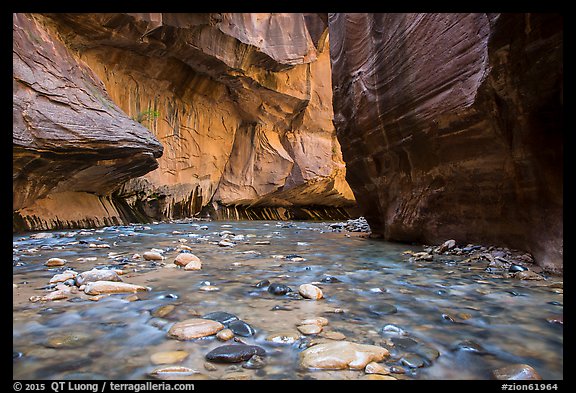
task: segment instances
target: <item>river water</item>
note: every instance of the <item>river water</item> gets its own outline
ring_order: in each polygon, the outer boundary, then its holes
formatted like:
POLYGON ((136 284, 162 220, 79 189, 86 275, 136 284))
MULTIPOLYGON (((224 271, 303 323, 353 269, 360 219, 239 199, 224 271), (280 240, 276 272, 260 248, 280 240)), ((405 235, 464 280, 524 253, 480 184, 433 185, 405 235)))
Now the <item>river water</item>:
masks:
POLYGON ((359 379, 366 374, 361 370, 307 370, 299 367, 299 353, 315 341, 329 341, 325 332, 340 332, 351 342, 379 345, 389 349, 392 356, 383 363, 396 367, 394 376, 400 379, 489 379, 493 369, 512 364, 528 363, 545 379, 563 379, 563 325, 549 322, 547 318, 563 314, 563 291, 555 284, 563 279, 551 277, 544 281, 521 281, 486 272, 483 264, 464 263, 457 257, 409 263, 404 250, 422 251, 422 247, 387 242, 331 230, 327 222, 213 221, 190 223, 162 223, 146 226, 134 225, 70 231, 49 231, 42 234, 22 233, 13 235, 13 283, 19 286, 13 290, 13 379, 151 379, 149 373, 159 366, 151 362, 151 355, 158 352, 184 350, 190 355, 178 364, 198 371, 189 378, 216 379, 359 379), (166 336, 173 323, 215 311, 223 311, 234 314, 254 328, 256 335, 240 339, 266 349, 265 367, 248 370, 239 364, 206 364, 205 354, 223 343, 212 337, 182 342, 166 336), (69 268, 81 273, 93 267, 124 269, 124 282, 149 286, 151 290, 137 295, 116 294, 91 302, 85 294, 72 295, 66 300, 32 303, 29 296, 48 294, 44 287, 53 275, 69 268), (292 344, 273 343, 265 338, 280 332, 298 333, 296 327, 302 319, 322 316, 329 321, 323 332, 315 336, 303 336, 292 344), (189 246, 202 261, 202 270, 192 271, 168 267, 182 244, 189 246), (314 282, 324 292, 324 299, 317 301, 304 299, 297 294, 298 285, 314 282), (278 296, 255 286, 262 279, 292 287, 294 292, 278 296), (162 249, 166 258, 163 262, 133 260, 133 254, 142 254, 152 248, 162 249), (52 256, 68 260, 65 267, 49 268, 43 264, 52 256), (236 246, 223 248, 217 244, 222 237, 233 237, 236 246), (164 317, 153 316, 164 305, 175 305, 174 309, 164 317), (421 367, 411 367, 400 360, 407 355, 417 359, 421 367), (387 324, 403 330, 403 337, 393 328, 383 329, 387 324), (111 248, 93 248, 91 244, 108 244, 111 248), (295 254, 305 260, 280 258, 295 254))

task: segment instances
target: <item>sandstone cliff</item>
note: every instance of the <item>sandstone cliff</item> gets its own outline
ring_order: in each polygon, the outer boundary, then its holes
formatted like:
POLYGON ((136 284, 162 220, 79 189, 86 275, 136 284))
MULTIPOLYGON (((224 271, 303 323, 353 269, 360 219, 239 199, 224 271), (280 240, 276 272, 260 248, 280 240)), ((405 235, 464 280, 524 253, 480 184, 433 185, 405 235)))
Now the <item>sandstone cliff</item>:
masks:
MULTIPOLYGON (((345 180, 345 169, 332 121, 332 95, 326 21, 315 15, 291 14, 60 14, 24 15, 14 16, 14 59, 27 56, 44 58, 53 66, 51 83, 68 87, 71 70, 82 70, 96 87, 82 90, 86 100, 102 104, 104 108, 95 110, 98 115, 113 109, 117 115, 109 118, 115 129, 100 123, 78 108, 74 111, 75 119, 72 125, 61 115, 62 105, 54 100, 38 114, 52 113, 67 123, 68 134, 52 134, 55 146, 86 147, 100 166, 107 161, 115 170, 83 172, 90 181, 80 181, 69 173, 89 164, 82 152, 78 163, 70 154, 60 155, 61 165, 52 179, 40 176, 38 166, 18 166, 14 188, 15 204, 21 226, 33 228, 81 225, 82 208, 73 218, 62 219, 63 212, 53 210, 57 203, 60 190, 88 192, 86 198, 102 201, 113 216, 129 220, 163 219, 192 216, 202 210, 216 217, 244 218, 333 217, 345 214, 344 208, 354 206, 354 198, 345 180), (120 151, 127 165, 121 168, 119 156, 113 164, 92 142, 103 132, 118 141, 107 149, 120 151), (137 146, 130 139, 124 142, 121 135, 142 139, 137 146), (31 24, 40 41, 29 34, 31 24), (76 124, 94 124, 91 130, 76 124)), ((32 127, 42 141, 50 131, 39 121, 32 127)), ((20 83, 21 77, 15 69, 14 79, 23 89, 36 88, 33 81, 20 83)), ((30 74, 37 75, 44 69, 32 59, 28 68, 30 74)), ((26 109, 18 103, 15 95, 14 117, 23 117, 26 109)), ((30 132, 29 123, 15 121, 15 128, 30 132)), ((37 154, 41 147, 28 146, 29 154, 37 154)), ((86 217, 107 216, 87 210, 86 217)), ((15 134, 15 152, 19 149, 18 130, 15 134)), ((83 81, 73 83, 83 88, 83 81)))
POLYGON ((109 197, 110 193, 128 179, 144 174, 158 166, 156 159, 162 155, 162 145, 147 129, 131 119, 111 101, 98 77, 85 65, 76 61, 63 44, 49 34, 37 19, 20 14, 13 15, 13 210, 17 211, 13 227, 18 228, 101 225, 119 223, 123 220, 109 197))
POLYGON ((551 270, 562 270, 563 230, 562 41, 562 16, 550 14, 333 14, 328 16, 333 80, 335 123, 347 168, 347 179, 373 231, 388 239, 436 243, 452 238, 460 242, 489 242, 529 250, 541 265, 551 270))

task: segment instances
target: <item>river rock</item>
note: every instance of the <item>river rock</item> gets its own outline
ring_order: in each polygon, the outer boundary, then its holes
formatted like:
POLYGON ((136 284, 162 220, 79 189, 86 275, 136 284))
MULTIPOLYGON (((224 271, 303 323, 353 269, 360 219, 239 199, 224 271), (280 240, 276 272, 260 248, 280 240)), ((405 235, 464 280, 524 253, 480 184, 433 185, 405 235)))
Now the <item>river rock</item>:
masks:
POLYGON ((145 260, 151 260, 153 261, 160 260, 160 261, 164 259, 164 257, 159 252, 153 251, 147 251, 149 252, 144 252, 142 255, 145 260))
POLYGON ((199 286, 199 290, 207 292, 218 291, 220 290, 220 288, 216 286, 212 285, 204 285, 200 287, 199 286))
POLYGON ((216 321, 226 326, 231 322, 239 319, 236 315, 229 313, 221 311, 215 311, 217 312, 213 312, 203 315, 202 318, 216 321))
POLYGON ((49 293, 49 294, 42 296, 31 296, 28 300, 34 303, 40 301, 44 302, 48 301, 52 301, 66 299, 68 296, 70 292, 66 290, 58 290, 54 291, 49 293))
POLYGON ((66 270, 66 271, 60 274, 55 275, 50 279, 49 283, 53 283, 64 282, 70 279, 74 279, 78 274, 78 273, 72 270, 66 270))
POLYGON ((201 261, 196 255, 189 253, 179 253, 174 260, 174 264, 178 266, 184 267, 190 263, 192 262, 196 262, 201 263, 201 261))
POLYGON ((300 355, 300 363, 302 367, 307 368, 334 369, 364 369, 369 362, 379 362, 388 357, 389 353, 387 349, 373 345, 359 344, 347 341, 339 341, 335 342, 325 343, 315 345, 303 351, 300 355))
POLYGON ((91 248, 110 248, 112 247, 108 244, 104 243, 97 243, 99 244, 94 243, 90 243, 88 247, 91 248))
POLYGON ((178 350, 180 351, 174 351, 158 352, 151 355, 151 359, 152 363, 157 364, 155 365, 166 364, 179 363, 185 359, 189 356, 189 352, 178 350))
POLYGON ((51 258, 47 260, 44 265, 50 267, 54 267, 61 266, 65 265, 67 261, 65 259, 57 258, 51 258))
POLYGON ((250 369, 258 369, 263 368, 266 364, 265 358, 261 356, 257 355, 253 355, 249 360, 242 365, 243 368, 250 369))
POLYGON ((321 332, 323 328, 319 325, 315 324, 304 324, 306 325, 301 325, 297 326, 297 328, 302 334, 307 335, 317 334, 321 332))
POLYGON ((315 324, 320 326, 324 326, 328 325, 328 321, 326 318, 322 317, 317 317, 313 318, 309 318, 305 319, 300 322, 300 325, 315 324))
POLYGON ((183 377, 192 376, 190 375, 198 374, 198 371, 192 369, 187 367, 179 366, 169 366, 157 368, 151 371, 149 375, 155 378, 164 379, 169 379, 171 378, 176 379, 180 379, 183 377))
POLYGON ((529 269, 525 267, 520 265, 514 264, 513 264, 509 267, 508 271, 511 273, 514 273, 522 271, 526 271, 529 269))
POLYGON ((269 280, 262 280, 260 281, 253 286, 257 288, 262 288, 267 286, 271 283, 270 282, 269 280))
POLYGON ((555 324, 558 324, 563 325, 563 315, 557 315, 553 316, 550 316, 546 318, 547 322, 555 324))
POLYGON ((104 281, 96 281, 94 282, 90 282, 84 287, 84 292, 89 295, 96 295, 110 293, 128 293, 143 292, 148 290, 148 288, 138 285, 131 284, 122 282, 104 281))
POLYGON ((459 350, 471 352, 473 353, 484 354, 486 353, 486 350, 479 344, 474 341, 470 340, 465 340, 460 342, 459 342, 453 346, 453 350, 459 350))
POLYGON ((210 336, 215 334, 225 327, 219 322, 208 319, 198 318, 194 318, 179 322, 174 324, 168 332, 168 337, 183 341, 195 339, 198 338, 210 336))
POLYGON ((397 308, 393 305, 386 303, 381 303, 379 304, 374 304, 369 306, 368 308, 369 312, 380 316, 381 315, 386 315, 393 314, 397 312, 397 308))
POLYGON ((176 306, 173 304, 166 304, 168 305, 163 305, 158 307, 151 312, 151 315, 155 317, 162 318, 166 317, 168 315, 173 312, 176 306))
POLYGON ((300 285, 298 290, 299 294, 305 298, 313 300, 318 300, 323 298, 323 294, 320 288, 316 287, 315 285, 309 284, 303 284, 301 285, 300 285))
POLYGON ((336 277, 332 276, 325 276, 327 277, 323 277, 320 281, 324 283, 338 283, 342 281, 336 277))
POLYGON ((422 261, 420 260, 428 261, 432 261, 433 259, 433 255, 429 253, 425 252, 419 252, 415 253, 412 253, 412 259, 415 261, 422 261))
POLYGON ((190 262, 184 266, 184 270, 189 271, 200 270, 202 266, 201 261, 192 261, 190 262))
POLYGON ((517 279, 524 280, 544 280, 544 277, 536 273, 529 270, 524 270, 526 271, 519 271, 514 274, 513 277, 517 279))
POLYGON ((249 337, 255 334, 255 330, 247 323, 241 320, 234 320, 236 321, 231 321, 228 325, 228 327, 235 335, 245 337, 249 337))
POLYGON ((498 380, 542 380, 542 378, 537 372, 534 368, 529 365, 525 364, 516 364, 507 366, 493 370, 492 373, 493 377, 498 380))
POLYGON ((419 343, 419 345, 413 348, 412 349, 419 355, 423 356, 429 362, 431 362, 436 359, 440 356, 440 352, 436 349, 427 345, 420 345, 419 343))
POLYGON ((339 341, 340 340, 344 340, 346 337, 343 333, 334 331, 323 332, 323 337, 324 337, 331 340, 335 340, 339 341))
POLYGON ((89 295, 88 300, 95 302, 100 300, 104 298, 110 296, 107 294, 105 295, 103 294, 100 295, 90 296, 89 295))
POLYGON ((248 374, 244 372, 238 371, 233 371, 235 372, 230 372, 225 374, 220 378, 223 380, 250 380, 251 376, 248 374))
POLYGON ((448 240, 438 247, 435 251, 435 252, 440 254, 455 247, 456 245, 456 241, 452 239, 450 240, 448 240))
POLYGON ((267 291, 272 294, 275 295, 284 295, 287 293, 292 291, 293 290, 289 287, 283 284, 273 283, 271 283, 268 287, 267 291))
POLYGON ((55 336, 48 339, 44 345, 49 348, 63 349, 67 349, 80 348, 84 346, 93 340, 92 336, 88 334, 80 332, 74 332, 55 336))
POLYGON ((385 375, 390 374, 390 372, 389 368, 381 364, 375 362, 371 362, 366 365, 364 372, 368 374, 378 374, 385 375))
POLYGON ((227 341, 233 338, 234 336, 234 332, 230 329, 227 328, 220 331, 216 334, 216 338, 221 341, 227 341))
POLYGON ((389 324, 387 325, 386 325, 381 329, 381 333, 388 334, 397 335, 401 336, 406 335, 406 332, 401 328, 395 325, 389 324))
POLYGON ((91 282, 101 281, 118 282, 122 281, 118 274, 115 270, 105 269, 94 269, 80 273, 76 278, 76 285, 80 286, 81 285, 91 282))
POLYGON ((292 344, 296 342, 300 337, 299 333, 293 332, 288 331, 286 332, 281 332, 272 334, 268 336, 267 335, 266 341, 269 341, 274 343, 283 344, 292 344))
POLYGON ((424 359, 417 355, 408 353, 401 358, 401 362, 402 364, 411 368, 418 368, 422 367, 426 364, 425 363, 424 359))
POLYGON ((361 379, 368 380, 396 380, 398 379, 389 375, 373 374, 368 374, 363 376, 362 375, 361 379))
POLYGON ((255 355, 262 356, 266 356, 266 351, 262 348, 258 346, 241 344, 232 344, 228 345, 225 345, 215 348, 206 355, 206 359, 213 362, 230 363, 235 363, 247 360, 255 355))

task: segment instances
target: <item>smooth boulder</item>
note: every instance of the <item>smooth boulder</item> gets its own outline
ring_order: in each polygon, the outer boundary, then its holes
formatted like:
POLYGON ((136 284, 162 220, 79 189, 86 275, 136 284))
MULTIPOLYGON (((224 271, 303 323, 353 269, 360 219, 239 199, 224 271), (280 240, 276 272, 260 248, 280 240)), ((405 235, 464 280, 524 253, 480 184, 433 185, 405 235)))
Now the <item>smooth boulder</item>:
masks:
POLYGON ((338 341, 334 342, 318 344, 304 350, 300 355, 300 363, 303 368, 320 369, 363 369, 371 362, 379 362, 389 356, 389 351, 385 348, 373 345, 359 344, 347 341, 338 341))
POLYGON ((219 322, 207 319, 199 318, 194 318, 179 322, 174 324, 170 329, 167 336, 183 341, 190 340, 198 338, 210 336, 215 334, 225 327, 219 322))
POLYGON ((102 281, 95 281, 87 284, 84 289, 84 292, 89 295, 95 295, 111 293, 132 293, 144 291, 148 291, 148 288, 138 285, 131 284, 122 282, 102 281))
POLYGON ((266 356, 266 351, 262 348, 258 346, 241 344, 230 344, 218 347, 209 352, 206 356, 206 359, 213 362, 230 363, 235 363, 248 360, 255 355, 262 356, 266 356))

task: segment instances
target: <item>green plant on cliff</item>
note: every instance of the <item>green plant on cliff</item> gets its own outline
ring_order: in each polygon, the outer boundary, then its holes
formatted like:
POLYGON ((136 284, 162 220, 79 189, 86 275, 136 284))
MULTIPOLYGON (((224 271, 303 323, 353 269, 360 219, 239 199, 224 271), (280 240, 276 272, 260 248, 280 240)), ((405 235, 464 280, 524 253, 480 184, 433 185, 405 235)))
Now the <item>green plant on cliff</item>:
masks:
POLYGON ((134 117, 132 117, 133 120, 138 122, 142 124, 143 122, 158 118, 159 116, 159 111, 150 109, 147 110, 142 112, 140 112, 134 117))

